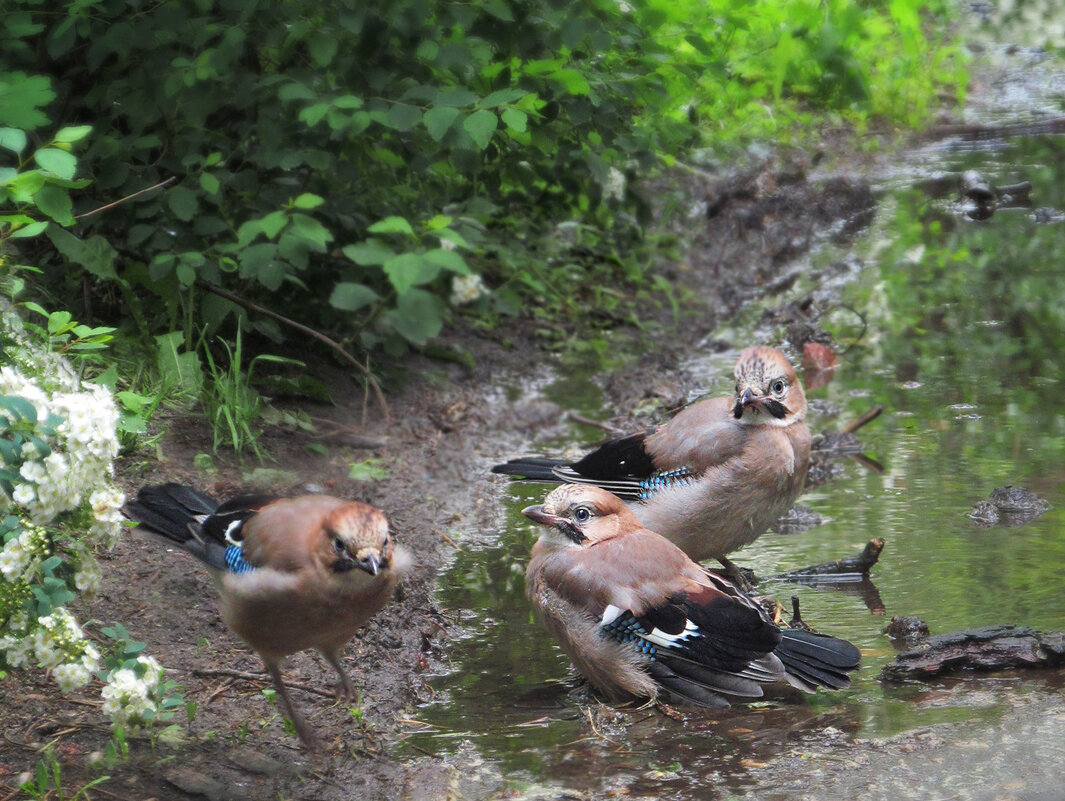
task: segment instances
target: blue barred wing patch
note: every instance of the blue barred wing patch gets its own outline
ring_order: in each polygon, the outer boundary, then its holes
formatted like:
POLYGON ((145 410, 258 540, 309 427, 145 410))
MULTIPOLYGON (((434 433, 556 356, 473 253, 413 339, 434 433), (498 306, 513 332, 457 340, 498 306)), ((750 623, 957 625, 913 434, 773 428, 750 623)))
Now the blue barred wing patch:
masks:
POLYGON ((656 492, 668 488, 689 485, 695 478, 694 472, 688 468, 680 468, 672 471, 659 472, 639 482, 640 492, 638 496, 640 500, 647 500, 656 492))
POLYGON ((254 566, 247 562, 244 558, 242 549, 239 545, 231 544, 226 547, 225 554, 225 563, 228 570, 233 573, 242 574, 254 570, 254 566))
POLYGON ((657 650, 656 646, 645 639, 648 633, 640 623, 630 613, 626 612, 601 627, 608 637, 620 643, 631 643, 637 651, 654 661, 657 650))

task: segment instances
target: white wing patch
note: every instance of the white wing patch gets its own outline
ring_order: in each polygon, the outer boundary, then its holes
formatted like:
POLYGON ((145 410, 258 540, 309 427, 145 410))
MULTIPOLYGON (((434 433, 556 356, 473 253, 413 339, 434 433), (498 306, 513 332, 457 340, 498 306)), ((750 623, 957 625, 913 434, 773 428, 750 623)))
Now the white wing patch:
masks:
POLYGON ((668 649, 674 647, 677 642, 685 642, 689 639, 698 635, 698 627, 690 620, 685 620, 685 630, 677 634, 668 634, 656 628, 652 629, 649 633, 642 635, 643 639, 655 645, 668 649))

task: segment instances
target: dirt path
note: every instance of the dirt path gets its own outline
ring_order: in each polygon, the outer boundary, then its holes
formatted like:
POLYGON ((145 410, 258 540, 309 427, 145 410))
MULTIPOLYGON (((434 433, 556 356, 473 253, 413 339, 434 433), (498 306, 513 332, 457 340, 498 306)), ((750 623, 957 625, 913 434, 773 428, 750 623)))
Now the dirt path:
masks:
MULTIPOLYGON (((364 397, 351 375, 326 364, 313 369, 328 385, 336 406, 303 406, 317 421, 318 435, 273 429, 262 443, 291 478, 266 477, 268 488, 284 492, 325 491, 370 502, 386 510, 398 538, 415 553, 419 565, 396 599, 348 648, 345 658, 363 697, 356 711, 299 689, 294 696, 327 746, 317 758, 308 757, 284 731, 276 708, 260 693, 270 682, 235 678, 224 671, 261 672, 261 663, 221 624, 211 581, 197 563, 149 536, 132 534, 103 559, 104 585, 98 600, 80 616, 103 625, 120 620, 172 673, 198 707, 183 743, 150 743, 144 736, 133 738, 130 758, 108 767, 109 780, 93 792, 96 797, 250 799, 445 798, 451 773, 435 769, 432 759, 402 764, 391 756, 400 721, 431 693, 424 678, 445 668, 448 639, 459 633, 458 610, 439 610, 432 599, 435 582, 457 544, 446 532, 494 516, 500 486, 486 471, 500 456, 522 449, 557 412, 547 405, 503 402, 500 387, 505 376, 533 377, 552 363, 528 321, 507 326, 507 344, 460 330, 450 340, 474 355, 473 369, 412 356, 405 365, 407 383, 390 395, 392 422, 385 422, 371 403, 366 427, 361 426, 364 397), (388 476, 370 483, 347 479, 350 464, 371 456, 384 458, 388 476), (350 447, 355 435, 384 443, 372 449, 350 447), (326 445, 326 457, 306 449, 309 437, 326 445)), ((797 168, 791 166, 718 180, 690 172, 671 182, 675 208, 687 210, 668 225, 695 235, 686 259, 666 271, 668 278, 692 291, 680 328, 661 328, 648 357, 602 380, 621 417, 663 381, 690 390, 678 364, 714 326, 753 300, 788 288, 794 280, 794 261, 825 236, 843 236, 865 224, 874 206, 868 187, 841 180, 812 185, 797 168)), ((99 773, 84 767, 110 737, 94 692, 63 700, 41 676, 11 676, 0 683, 4 736, 0 743, 0 799, 17 787, 17 776, 37 763, 37 749, 54 739, 64 764, 64 789, 68 794, 99 773)), ((177 480, 220 496, 250 489, 247 467, 224 463, 217 475, 203 475, 193 465, 195 454, 211 452, 209 433, 202 418, 176 415, 166 422, 168 432, 157 453, 149 448, 122 460, 119 479, 128 494, 144 483, 177 480)), ((328 690, 333 677, 318 657, 305 654, 287 660, 286 679, 328 690)))

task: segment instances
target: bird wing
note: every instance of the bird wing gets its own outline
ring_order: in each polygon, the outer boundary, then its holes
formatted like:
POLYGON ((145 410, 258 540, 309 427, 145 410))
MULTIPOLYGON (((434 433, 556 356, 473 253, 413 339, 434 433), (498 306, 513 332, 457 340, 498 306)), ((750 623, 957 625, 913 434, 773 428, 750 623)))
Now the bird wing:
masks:
POLYGON ((606 443, 571 465, 554 467, 553 473, 565 482, 595 484, 627 500, 646 501, 663 489, 689 483, 710 469, 742 454, 747 435, 745 427, 735 422, 730 413, 731 399, 723 397, 704 400, 690 406, 661 426, 606 443))
POLYGON ((747 439, 748 427, 736 422, 731 413, 732 398, 719 397, 701 401, 686 408, 648 437, 645 447, 656 468, 665 472, 686 469, 695 474, 701 474, 712 467, 720 465, 741 454, 747 439))
POLYGON ((560 549, 545 557, 541 566, 546 582, 565 600, 599 619, 602 636, 626 644, 660 665, 650 672, 667 688, 697 703, 709 704, 707 691, 754 698, 762 695, 758 684, 784 678, 784 668, 772 653, 780 640, 780 631, 758 606, 721 577, 705 572, 668 541, 642 528, 582 549, 560 549))

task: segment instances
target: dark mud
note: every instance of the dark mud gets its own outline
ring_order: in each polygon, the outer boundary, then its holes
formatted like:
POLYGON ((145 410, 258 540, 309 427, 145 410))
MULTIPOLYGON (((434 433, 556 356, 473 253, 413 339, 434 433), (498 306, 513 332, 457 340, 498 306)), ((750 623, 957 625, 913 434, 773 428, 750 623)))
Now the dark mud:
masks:
MULTIPOLYGON (((346 664, 363 697, 357 711, 297 688, 293 696, 325 745, 318 756, 307 755, 283 728, 279 712, 261 693, 270 683, 226 676, 225 670, 261 673, 261 663, 221 624, 211 580, 195 561, 148 535, 132 534, 102 560, 104 587, 92 606, 79 611, 91 634, 118 620, 184 685, 184 698, 197 704, 196 714, 180 744, 132 737, 130 758, 106 768, 110 779, 92 792, 97 798, 445 798, 453 794, 453 771, 434 759, 398 761, 392 754, 402 720, 432 692, 424 678, 446 665, 449 638, 461 635, 461 610, 438 608, 433 599, 435 580, 457 546, 456 531, 485 528, 494 515, 500 484, 489 479, 487 466, 559 421, 552 404, 502 401, 501 380, 536 378, 553 360, 529 320, 508 325, 507 339, 460 329, 445 343, 471 352, 473 368, 412 356, 402 366, 406 379, 389 393, 390 421, 365 397, 354 376, 323 361, 312 370, 326 382, 335 405, 301 405, 326 435, 270 427, 262 443, 286 475, 251 476, 251 466, 218 460, 219 472, 205 475, 194 467, 195 455, 212 451, 209 430, 197 413, 171 415, 161 445, 123 458, 118 481, 128 495, 145 482, 182 481, 218 496, 266 487, 281 492, 324 491, 373 503, 387 511, 398 539, 414 551, 418 567, 391 604, 346 649, 346 664), (388 477, 364 483, 347 479, 350 464, 371 456, 383 458, 388 477), (352 434, 379 446, 351 448, 352 434), (307 449, 310 441, 322 441, 328 456, 307 449)), ((659 194, 667 185, 674 208, 689 209, 689 219, 662 221, 694 234, 684 260, 665 269, 668 279, 689 290, 678 326, 667 324, 639 331, 641 357, 601 380, 614 409, 634 409, 651 397, 676 403, 693 388, 680 363, 717 325, 751 303, 791 287, 800 274, 796 259, 819 242, 858 229, 873 211, 873 198, 866 184, 837 179, 813 185, 797 168, 788 166, 721 178, 686 171, 649 190, 659 194)), ((63 765, 64 791, 70 793, 101 772, 84 766, 107 745, 109 734, 95 690, 63 699, 42 675, 11 675, 0 684, 4 735, 0 743, 0 798, 16 790, 19 775, 35 766, 41 746, 54 741, 63 765)), ((283 668, 288 681, 330 689, 330 669, 314 654, 290 658, 283 668)))

